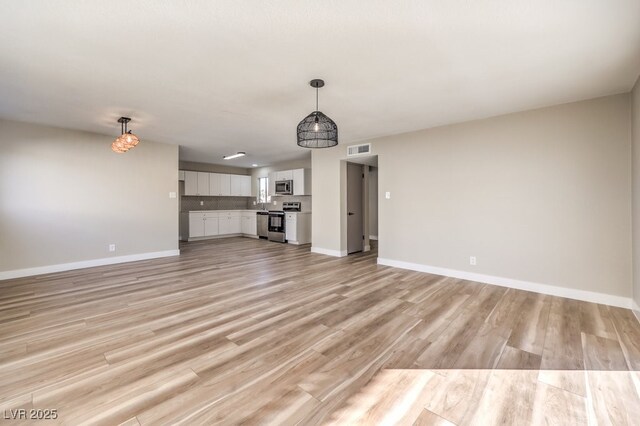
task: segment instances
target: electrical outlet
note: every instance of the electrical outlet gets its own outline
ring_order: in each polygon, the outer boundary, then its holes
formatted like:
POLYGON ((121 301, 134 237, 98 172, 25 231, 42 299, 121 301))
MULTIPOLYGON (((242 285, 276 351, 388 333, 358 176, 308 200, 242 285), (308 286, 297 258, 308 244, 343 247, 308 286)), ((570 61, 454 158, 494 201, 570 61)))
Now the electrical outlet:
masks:
POLYGON ((177 196, 176 192, 169 192, 169 198, 171 199, 175 199, 177 196))
POLYGON ((385 197, 386 199, 390 199, 391 197, 391 195, 389 191, 385 192, 385 197))
POLYGON ((202 201, 200 201, 200 206, 203 206, 204 204, 204 202, 202 201))
POLYGON ((256 201, 253 201, 253 205, 255 206, 256 205, 256 201))
POLYGON ((275 199, 273 202, 273 205, 277 205, 277 201, 275 199))
POLYGON ((108 248, 109 252, 115 252, 116 250, 116 245, 114 244, 109 244, 108 248))
POLYGON ((471 256, 469 259, 470 265, 476 265, 477 263, 476 257, 475 256, 471 256))

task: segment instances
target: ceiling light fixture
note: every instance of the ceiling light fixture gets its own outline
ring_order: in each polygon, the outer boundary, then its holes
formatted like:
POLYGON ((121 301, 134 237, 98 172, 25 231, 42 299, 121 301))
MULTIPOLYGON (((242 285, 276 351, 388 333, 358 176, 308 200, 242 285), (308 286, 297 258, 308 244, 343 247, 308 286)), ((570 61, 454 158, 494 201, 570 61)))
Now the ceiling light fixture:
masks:
POLYGON ((223 156, 224 161, 225 160, 229 160, 241 157, 246 155, 246 153, 244 152, 238 152, 235 154, 227 156, 223 156))
POLYGON ((297 126, 297 144, 302 147, 309 148, 324 148, 336 146, 338 143, 338 131, 337 126, 333 120, 318 110, 318 89, 324 86, 324 81, 320 79, 314 79, 309 84, 316 89, 316 110, 303 119, 297 126))
POLYGON ((136 146, 140 141, 138 137, 129 130, 127 125, 132 119, 128 117, 120 117, 117 122, 121 124, 121 135, 117 138, 116 138, 112 144, 112 150, 117 153, 125 153, 130 149, 136 146))
POLYGON ((257 167, 258 165, 259 164, 254 164, 256 163, 252 164, 252 167, 257 167))

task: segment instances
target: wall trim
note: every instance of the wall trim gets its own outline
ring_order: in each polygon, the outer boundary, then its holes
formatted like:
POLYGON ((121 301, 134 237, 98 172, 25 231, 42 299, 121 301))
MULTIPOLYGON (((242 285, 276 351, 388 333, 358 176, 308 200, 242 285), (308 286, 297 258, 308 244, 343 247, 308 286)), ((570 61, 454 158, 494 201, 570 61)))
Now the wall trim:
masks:
POLYGON ((506 287, 562 297, 596 303, 620 307, 629 309, 632 308, 633 299, 613 295, 550 285, 482 274, 437 267, 383 258, 378 257, 377 263, 383 265, 440 275, 506 287))
POLYGON ((328 249, 317 247, 311 247, 311 252, 321 254, 337 257, 343 257, 347 255, 347 254, 346 250, 342 251, 328 249))
POLYGON ((638 321, 640 322, 640 306, 636 301, 632 299, 632 310, 638 321))
POLYGON ((378 240, 378 236, 376 235, 369 235, 369 239, 372 240, 378 240))
POLYGON ((178 256, 181 250, 167 250, 165 251, 152 252, 129 255, 97 259, 68 263, 29 268, 7 271, 0 271, 0 280, 4 280, 66 271, 115 264, 144 260, 174 256, 178 256))

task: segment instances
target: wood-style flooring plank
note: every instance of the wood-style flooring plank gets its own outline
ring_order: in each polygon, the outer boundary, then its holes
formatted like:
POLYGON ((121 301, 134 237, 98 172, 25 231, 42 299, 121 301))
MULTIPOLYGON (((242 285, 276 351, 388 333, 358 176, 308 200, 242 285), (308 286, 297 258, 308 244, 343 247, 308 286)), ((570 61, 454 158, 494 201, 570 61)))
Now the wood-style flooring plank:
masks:
POLYGON ((640 416, 640 324, 629 310, 378 265, 375 241, 372 251, 338 258, 311 253, 308 246, 295 246, 245 238, 230 238, 182 244, 180 256, 0 281, 0 410, 58 408, 59 423, 144 425, 167 424, 413 424, 417 425, 526 424, 633 424, 640 416))

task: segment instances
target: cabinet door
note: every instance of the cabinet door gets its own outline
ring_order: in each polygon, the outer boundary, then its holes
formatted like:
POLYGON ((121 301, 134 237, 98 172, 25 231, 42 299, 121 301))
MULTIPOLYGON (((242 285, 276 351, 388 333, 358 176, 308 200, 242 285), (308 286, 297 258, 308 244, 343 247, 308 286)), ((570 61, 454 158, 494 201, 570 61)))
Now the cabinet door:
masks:
POLYGON ((296 215, 291 213, 287 213, 285 219, 286 220, 285 225, 285 238, 290 241, 297 241, 297 224, 296 215))
POLYGON ((278 173, 278 180, 293 180, 293 170, 284 170, 280 172, 276 172, 278 173))
POLYGON ((230 195, 233 196, 241 196, 242 194, 242 176, 238 175, 230 175, 230 195))
POLYGON ((185 171, 185 190, 184 195, 198 195, 198 187, 197 172, 189 171, 185 171))
POLYGON ((204 221, 202 215, 189 215, 189 238, 196 237, 201 237, 205 235, 205 230, 204 221))
POLYGON ((216 217, 205 217, 204 220, 204 235, 207 236, 213 236, 218 235, 218 218, 216 217))
POLYGON ((282 171, 276 172, 276 180, 280 181, 283 180, 293 180, 293 170, 285 170, 287 171, 282 171))
POLYGON ((241 187, 240 191, 240 195, 242 196, 246 196, 248 197, 252 195, 251 192, 251 176, 240 176, 241 187))
POLYGON ((223 235, 230 234, 230 219, 231 218, 226 215, 221 215, 219 218, 219 235, 223 235))
POLYGON ((257 219, 256 215, 252 215, 254 216, 242 216, 242 233, 248 235, 257 235, 257 219))
POLYGON ((242 216, 241 225, 243 235, 244 234, 248 234, 249 232, 249 224, 248 219, 250 219, 246 216, 242 216))
POLYGON ((215 196, 220 195, 220 174, 216 173, 210 173, 209 175, 210 191, 210 195, 215 196))
POLYGON ((203 172, 197 172, 197 195, 204 195, 206 196, 210 195, 209 178, 209 173, 203 172))
POLYGON ((292 171, 293 175, 293 195, 306 195, 304 192, 304 169, 296 169, 292 171))
POLYGON ((241 222, 242 217, 240 216, 233 216, 229 217, 229 228, 230 234, 238 234, 242 233, 242 229, 241 222))
POLYGON ((231 195, 231 193, 230 188, 231 190, 230 175, 228 174, 221 174, 219 175, 220 183, 220 194, 218 195, 227 196, 231 195))
POLYGON ((276 173, 272 172, 268 174, 268 195, 271 196, 275 195, 275 189, 276 173))

